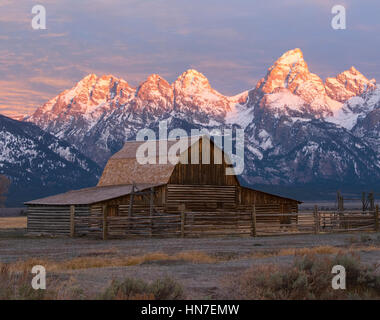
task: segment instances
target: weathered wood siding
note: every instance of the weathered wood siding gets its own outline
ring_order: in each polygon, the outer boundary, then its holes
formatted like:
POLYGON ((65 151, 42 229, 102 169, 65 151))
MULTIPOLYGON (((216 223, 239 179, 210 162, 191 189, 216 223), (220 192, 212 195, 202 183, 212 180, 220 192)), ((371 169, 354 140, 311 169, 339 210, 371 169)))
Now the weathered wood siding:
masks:
POLYGON ((185 204, 187 210, 199 211, 197 210, 208 211, 215 209, 227 209, 236 208, 237 198, 236 186, 200 185, 188 185, 168 184, 167 189, 166 208, 177 208, 181 204, 185 204))
MULTIPOLYGON (((41 234, 64 235, 70 235, 70 206, 55 206, 29 205, 27 213, 27 232, 30 234, 41 234)), ((89 206, 75 206, 75 218, 78 219, 82 217, 88 217, 90 214, 90 210, 89 206)), ((76 232, 81 233, 88 227, 76 222, 76 232)))
POLYGON ((220 164, 215 164, 215 148, 212 142, 210 144, 210 153, 209 164, 203 164, 204 156, 202 152, 202 139, 197 143, 190 148, 188 149, 187 158, 187 164, 180 163, 176 165, 170 178, 168 183, 171 184, 196 185, 239 185, 238 181, 235 175, 226 175, 226 170, 230 165, 225 162, 224 155, 220 157, 220 164), (199 153, 199 162, 196 164, 192 164, 192 153, 194 154, 199 153))
MULTIPOLYGON (((118 216, 127 216, 129 211, 129 207, 131 199, 131 195, 124 196, 113 199, 106 201, 100 202, 91 206, 92 210, 101 210, 102 206, 106 204, 108 208, 118 207, 118 216)), ((133 197, 133 215, 150 215, 150 194, 141 195, 135 194, 133 197)), ((164 185, 162 186, 154 187, 154 192, 153 203, 155 211, 162 212, 165 204, 166 198, 166 186, 164 185)), ((109 209, 108 215, 113 217, 112 210, 109 209)), ((149 189, 144 191, 151 191, 149 189)))

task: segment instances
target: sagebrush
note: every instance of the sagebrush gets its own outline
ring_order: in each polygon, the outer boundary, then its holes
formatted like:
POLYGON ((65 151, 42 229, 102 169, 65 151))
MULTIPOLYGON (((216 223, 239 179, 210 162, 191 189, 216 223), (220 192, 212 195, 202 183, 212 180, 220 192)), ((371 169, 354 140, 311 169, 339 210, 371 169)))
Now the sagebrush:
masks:
POLYGON ((242 275, 229 281, 226 290, 225 298, 238 299, 304 300, 306 299, 310 300, 319 299, 325 300, 332 299, 380 299, 380 275, 376 265, 370 266, 361 264, 359 257, 354 254, 338 254, 332 258, 327 256, 313 255, 308 254, 303 256, 297 257, 292 265, 288 267, 281 267, 272 264, 266 265, 254 266, 242 275), (345 267, 346 271, 346 290, 334 290, 332 287, 332 279, 334 275, 331 273, 333 265, 341 265, 345 267))

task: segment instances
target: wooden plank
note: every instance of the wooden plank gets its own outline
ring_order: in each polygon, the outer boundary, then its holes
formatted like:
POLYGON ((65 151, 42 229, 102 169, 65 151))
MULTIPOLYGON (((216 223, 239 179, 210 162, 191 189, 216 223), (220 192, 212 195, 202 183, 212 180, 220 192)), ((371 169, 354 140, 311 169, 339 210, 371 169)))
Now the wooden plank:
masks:
POLYGON ((107 216, 107 205, 103 205, 102 211, 103 215, 103 223, 102 234, 103 240, 107 240, 108 235, 107 216))
POLYGON ((70 237, 72 237, 72 239, 75 235, 75 205, 71 205, 70 208, 70 237))
POLYGON ((256 237, 257 236, 256 227, 256 207, 257 206, 253 205, 252 212, 252 237, 256 237))
POLYGON ((186 216, 185 211, 186 207, 185 204, 181 204, 180 206, 181 218, 181 237, 184 238, 185 234, 185 230, 186 216))

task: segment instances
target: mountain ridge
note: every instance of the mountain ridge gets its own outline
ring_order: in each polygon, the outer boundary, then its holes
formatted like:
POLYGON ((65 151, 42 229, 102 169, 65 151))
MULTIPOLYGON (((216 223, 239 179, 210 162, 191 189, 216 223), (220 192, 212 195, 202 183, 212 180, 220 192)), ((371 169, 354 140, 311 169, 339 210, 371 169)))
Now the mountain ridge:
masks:
POLYGON ((138 130, 145 128, 156 129, 160 120, 168 121, 170 129, 180 126, 186 129, 197 128, 216 129, 236 127, 245 129, 246 149, 246 169, 244 178, 247 183, 290 184, 310 183, 314 181, 358 184, 369 179, 373 182, 380 178, 378 159, 380 152, 377 121, 380 95, 374 79, 369 80, 353 67, 323 81, 319 76, 311 72, 300 49, 296 48, 285 53, 275 61, 254 88, 232 97, 223 95, 212 87, 205 75, 193 69, 186 70, 171 84, 159 75, 153 74, 135 88, 131 87, 128 82, 110 75, 98 76, 91 74, 82 79, 71 89, 63 92, 36 110, 34 114, 24 119, 38 125, 43 129, 60 138, 66 140, 87 154, 102 167, 109 157, 120 149, 126 140, 134 139, 138 130), (368 168, 368 175, 363 168, 368 168), (306 158, 303 153, 311 155, 306 158))

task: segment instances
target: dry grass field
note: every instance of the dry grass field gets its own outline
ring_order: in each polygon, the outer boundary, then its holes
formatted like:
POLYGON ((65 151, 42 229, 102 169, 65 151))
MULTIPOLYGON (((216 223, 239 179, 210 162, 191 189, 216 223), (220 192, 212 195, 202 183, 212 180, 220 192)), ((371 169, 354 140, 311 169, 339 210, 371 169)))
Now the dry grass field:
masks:
MULTIPOLYGON (((46 294, 39 295, 32 291, 21 291, 25 295, 17 298, 38 299, 97 299, 164 299, 168 298, 193 299, 243 298, 252 299, 284 299, 301 297, 318 298, 318 294, 326 298, 348 298, 345 296, 330 295, 330 289, 325 287, 332 274, 327 270, 330 264, 343 259, 351 268, 355 268, 357 277, 355 293, 362 297, 380 297, 373 288, 373 283, 380 283, 379 270, 370 266, 380 262, 380 233, 373 233, 302 235, 250 238, 223 237, 217 238, 153 239, 111 240, 105 241, 87 238, 56 238, 30 237, 25 234, 26 218, 0 218, 0 282, 9 286, 5 288, 0 285, 0 299, 15 298, 9 296, 9 288, 29 286, 32 267, 37 264, 45 266, 48 277, 46 294), (293 296, 287 295, 293 280, 304 285, 295 290, 293 296), (311 286, 320 274, 324 274, 322 287, 311 286), (308 265, 315 265, 310 270, 319 269, 317 273, 301 269, 308 265), (273 292, 264 291, 266 286, 273 286, 273 292), (246 285, 250 283, 254 283, 257 291, 246 285), (366 291, 367 286, 372 288, 370 293, 366 291), (306 292, 310 286, 315 291, 306 292), (301 263, 298 259, 310 259, 301 263)), ((359 296, 349 295, 355 299, 359 296)))
POLYGON ((0 217, 0 229, 11 229, 26 228, 27 226, 27 217, 0 217))

